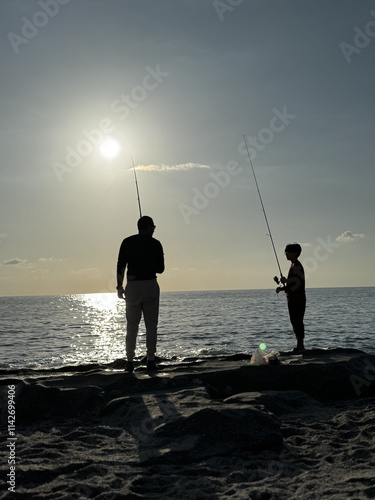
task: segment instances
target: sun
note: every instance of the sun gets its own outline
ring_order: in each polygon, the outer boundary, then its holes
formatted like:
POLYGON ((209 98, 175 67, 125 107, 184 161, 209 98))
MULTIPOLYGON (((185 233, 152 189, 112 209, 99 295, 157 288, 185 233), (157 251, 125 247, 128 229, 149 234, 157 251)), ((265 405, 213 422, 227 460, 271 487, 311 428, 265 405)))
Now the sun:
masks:
POLYGON ((120 149, 120 144, 115 140, 110 137, 106 137, 103 141, 99 147, 101 154, 105 157, 109 159, 114 158, 119 153, 120 149))

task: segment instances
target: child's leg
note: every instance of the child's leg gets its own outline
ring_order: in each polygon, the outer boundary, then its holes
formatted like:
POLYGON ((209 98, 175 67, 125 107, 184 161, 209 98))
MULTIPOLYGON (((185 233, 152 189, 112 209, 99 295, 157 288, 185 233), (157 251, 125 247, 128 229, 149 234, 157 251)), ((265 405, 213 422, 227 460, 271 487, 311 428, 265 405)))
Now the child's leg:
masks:
POLYGON ((301 350, 305 350, 304 343, 304 336, 305 336, 303 319, 305 311, 305 302, 299 303, 288 302, 288 307, 290 319, 297 341, 297 349, 301 350))

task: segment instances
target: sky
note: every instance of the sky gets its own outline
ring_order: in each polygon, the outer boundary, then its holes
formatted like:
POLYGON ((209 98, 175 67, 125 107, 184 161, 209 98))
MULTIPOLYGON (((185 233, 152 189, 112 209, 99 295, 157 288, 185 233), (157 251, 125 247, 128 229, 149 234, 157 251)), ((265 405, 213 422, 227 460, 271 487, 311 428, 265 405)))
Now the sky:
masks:
POLYGON ((115 268, 121 240, 137 232, 138 206, 133 165, 136 169, 142 213, 153 217, 156 227, 155 236, 164 247, 166 270, 158 279, 162 291, 233 289, 266 289, 274 287, 273 276, 280 275, 249 159, 251 159, 283 275, 289 270, 284 251, 286 243, 300 242, 308 287, 375 286, 374 246, 375 240, 374 196, 375 6, 369 0, 282 0, 11 0, 2 0, 0 22, 1 97, 0 238, 0 296, 116 292, 115 268), (110 139, 121 147, 112 159, 104 155, 102 143, 110 139))

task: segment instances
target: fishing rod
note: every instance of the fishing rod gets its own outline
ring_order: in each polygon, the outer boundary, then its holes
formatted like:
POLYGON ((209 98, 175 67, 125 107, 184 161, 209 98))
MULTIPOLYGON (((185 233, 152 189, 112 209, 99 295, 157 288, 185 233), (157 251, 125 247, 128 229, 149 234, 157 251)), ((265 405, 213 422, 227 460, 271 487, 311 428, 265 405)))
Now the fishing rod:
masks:
POLYGON ((132 164, 133 164, 133 168, 135 180, 136 189, 138 202, 140 217, 142 217, 141 205, 140 200, 139 190, 138 185, 136 171, 134 164, 133 156, 132 158, 131 156, 132 164))
MULTIPOLYGON (((246 148, 254 178, 259 197, 262 209, 266 223, 268 231, 268 235, 270 238, 273 249, 277 264, 280 273, 280 277, 283 278, 283 276, 280 265, 276 250, 273 239, 272 235, 267 216, 265 210, 261 194, 259 188, 253 165, 249 151, 247 141, 244 135, 243 136, 246 148)), ((273 278, 276 283, 279 284, 279 280, 277 276, 273 278)))

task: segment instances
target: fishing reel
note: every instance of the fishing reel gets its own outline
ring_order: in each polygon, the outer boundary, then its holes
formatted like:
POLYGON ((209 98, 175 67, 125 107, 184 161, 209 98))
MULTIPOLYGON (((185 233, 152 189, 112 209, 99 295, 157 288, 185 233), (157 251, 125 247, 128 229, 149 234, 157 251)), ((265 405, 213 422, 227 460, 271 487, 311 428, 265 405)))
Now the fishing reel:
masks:
POLYGON ((275 284, 279 285, 277 289, 276 287, 276 293, 280 293, 278 292, 282 291, 286 292, 287 288, 286 290, 285 281, 283 280, 283 276, 281 276, 281 280, 276 276, 272 279, 277 283, 275 284))

